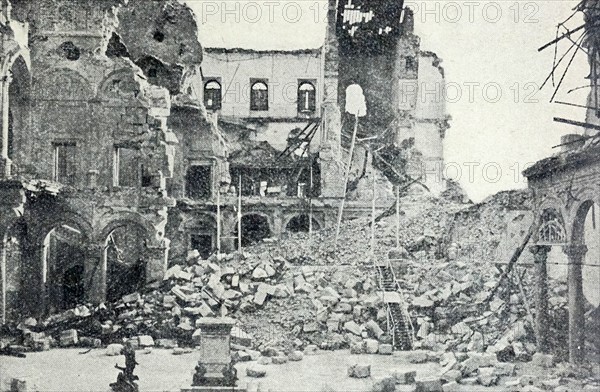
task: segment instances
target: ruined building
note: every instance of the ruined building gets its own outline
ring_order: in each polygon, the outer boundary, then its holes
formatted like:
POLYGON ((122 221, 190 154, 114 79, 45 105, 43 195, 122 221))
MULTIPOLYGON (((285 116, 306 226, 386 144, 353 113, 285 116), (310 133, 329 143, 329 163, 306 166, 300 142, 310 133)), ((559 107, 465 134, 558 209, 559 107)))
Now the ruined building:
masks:
MULTIPOLYGON (((377 184, 376 205, 387 208, 394 199, 393 188, 414 178, 436 193, 442 188, 443 138, 448 124, 441 94, 444 77, 435 54, 421 52, 409 12, 389 14, 388 10, 363 4, 330 1, 326 42, 322 48, 290 51, 202 48, 197 38, 198 25, 191 10, 177 1, 1 0, 2 136, 0 233, 2 250, 1 313, 3 322, 27 314, 39 315, 72 307, 75 303, 113 300, 140 287, 159 283, 169 263, 181 263, 192 249, 204 256, 236 249, 239 234, 243 245, 288 232, 332 227, 343 192, 344 165, 347 159, 351 120, 343 112, 344 90, 352 80, 362 85, 370 113, 359 121, 359 144, 352 160, 346 217, 360 216, 371 208, 373 179, 377 184)), ((403 10, 395 1, 392 9, 403 10)))
MULTIPOLYGON (((549 319, 548 305, 548 257, 550 253, 564 253, 567 259, 568 309, 569 328, 568 345, 570 363, 584 364, 590 343, 598 345, 600 340, 597 327, 586 328, 586 320, 598 320, 598 310, 597 295, 586 296, 587 292, 598 293, 599 287, 600 244, 596 219, 596 212, 600 203, 600 108, 598 104, 599 80, 598 66, 600 45, 600 35, 596 29, 600 16, 600 7, 596 1, 583 0, 577 9, 584 15, 584 47, 580 48, 588 57, 590 65, 590 91, 586 105, 587 113, 586 122, 567 121, 581 127, 581 134, 567 134, 562 139, 561 149, 552 156, 539 161, 522 173, 527 177, 529 186, 535 192, 534 209, 536 223, 531 250, 535 259, 537 280, 536 333, 539 352, 548 353, 552 349, 549 344, 550 334, 549 325, 557 321, 549 319)), ((573 29, 569 35, 581 29, 573 29)))

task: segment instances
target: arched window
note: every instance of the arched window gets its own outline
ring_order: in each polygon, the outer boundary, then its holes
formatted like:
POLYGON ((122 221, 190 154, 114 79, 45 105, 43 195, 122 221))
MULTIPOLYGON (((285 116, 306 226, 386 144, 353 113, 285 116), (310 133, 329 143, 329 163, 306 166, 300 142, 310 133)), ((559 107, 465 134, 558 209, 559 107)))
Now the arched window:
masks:
POLYGON ((212 110, 216 110, 221 109, 221 85, 218 81, 214 80, 210 80, 205 83, 204 88, 204 104, 207 109, 212 110))
POLYGON ((250 109, 257 111, 264 111, 268 110, 268 88, 267 84, 263 81, 255 81, 251 86, 251 98, 250 109))
POLYGON ((316 105, 316 93, 315 88, 313 84, 305 81, 306 82, 300 82, 298 89, 298 111, 304 113, 311 113, 315 111, 316 105))

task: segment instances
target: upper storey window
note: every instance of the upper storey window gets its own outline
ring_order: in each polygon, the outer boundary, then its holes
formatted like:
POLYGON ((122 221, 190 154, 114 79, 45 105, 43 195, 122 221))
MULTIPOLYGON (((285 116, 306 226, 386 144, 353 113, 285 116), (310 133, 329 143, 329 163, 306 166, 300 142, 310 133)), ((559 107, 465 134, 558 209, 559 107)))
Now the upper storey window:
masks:
POLYGON ((260 80, 254 81, 251 85, 251 96, 250 109, 254 111, 264 111, 268 110, 268 87, 265 81, 260 80))
POLYGON ((315 111, 316 107, 316 93, 314 85, 310 82, 303 81, 299 83, 298 92, 298 111, 304 113, 311 113, 315 111))
POLYGON ((205 83, 204 88, 204 104, 207 109, 212 110, 217 110, 221 109, 221 99, 222 93, 221 84, 216 80, 210 80, 205 83))

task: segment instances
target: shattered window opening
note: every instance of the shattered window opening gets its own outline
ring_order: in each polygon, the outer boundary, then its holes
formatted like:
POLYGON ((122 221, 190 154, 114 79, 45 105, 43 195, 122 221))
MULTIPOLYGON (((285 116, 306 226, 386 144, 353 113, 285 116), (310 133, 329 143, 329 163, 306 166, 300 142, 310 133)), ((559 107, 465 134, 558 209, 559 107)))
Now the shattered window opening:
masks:
POLYGON ((70 185, 74 185, 76 176, 76 143, 65 142, 67 143, 54 143, 54 181, 70 185))
POLYGON ((314 85, 310 82, 306 81, 301 81, 299 85, 298 92, 298 112, 314 112, 316 109, 316 93, 314 85))
POLYGON ((251 98, 250 109, 254 111, 264 111, 268 110, 268 87, 265 81, 256 81, 251 84, 251 98))
POLYGON ((221 98, 222 92, 221 85, 218 81, 213 79, 206 82, 204 88, 204 104, 206 109, 213 110, 217 110, 221 109, 221 98))
POLYGON ((137 148, 115 147, 114 154, 114 163, 113 186, 133 188, 138 187, 141 183, 141 165, 139 161, 139 152, 137 148))

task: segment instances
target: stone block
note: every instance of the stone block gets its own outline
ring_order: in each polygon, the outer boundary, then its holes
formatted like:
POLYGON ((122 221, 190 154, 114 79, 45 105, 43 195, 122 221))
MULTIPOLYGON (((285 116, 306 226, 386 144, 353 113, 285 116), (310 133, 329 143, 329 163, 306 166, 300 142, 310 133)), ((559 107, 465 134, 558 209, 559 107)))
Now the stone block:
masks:
POLYGON ((360 336, 361 336, 362 329, 361 328, 356 322, 352 321, 349 321, 344 324, 344 329, 349 332, 355 335, 360 336))
POLYGON ((288 362, 288 357, 284 355, 282 355, 278 356, 272 357, 272 363, 277 365, 282 364, 284 364, 288 362))
POLYGON ((484 367, 478 369, 478 373, 477 378, 479 384, 487 387, 492 386, 496 384, 498 380, 498 376, 496 375, 496 371, 495 367, 484 367))
POLYGON ((393 346, 390 344, 380 344, 378 353, 382 355, 392 355, 393 353, 393 346))
POLYGON ((110 356, 116 356, 121 355, 121 353, 124 347, 122 344, 109 344, 106 349, 105 354, 105 355, 110 356))
POLYGON ((67 330, 65 330, 60 332, 59 339, 59 343, 61 347, 67 347, 77 345, 78 341, 78 335, 77 330, 71 329, 67 330))
POLYGON ((129 294, 122 297, 122 301, 125 303, 130 303, 139 301, 141 298, 140 294, 136 292, 136 293, 129 294))
POLYGON ((301 361, 303 358, 304 354, 300 351, 296 351, 298 350, 291 352, 288 357, 290 361, 295 361, 293 362, 301 361))
POLYGON ((537 366, 545 368, 550 368, 554 366, 554 356, 549 354, 537 353, 535 353, 532 358, 532 359, 531 363, 535 366, 537 366))
POLYGON ((153 347, 155 344, 154 340, 151 336, 147 335, 141 335, 143 336, 138 336, 138 340, 140 348, 141 347, 153 347))
POLYGON ((379 349, 379 343, 377 340, 371 339, 365 339, 365 352, 368 354, 374 354, 378 353, 379 349))
POLYGON ((307 345, 304 350, 304 354, 307 355, 313 355, 317 354, 318 350, 319 350, 317 346, 315 345, 307 345))
POLYGON ((449 383, 455 381, 455 382, 459 382, 462 378, 462 372, 459 370, 449 370, 440 376, 443 382, 444 381, 449 383))
POLYGON ((157 339, 156 342, 156 346, 162 348, 171 349, 177 347, 178 345, 177 341, 172 339, 157 339))
POLYGON ((516 365, 511 363, 500 362, 496 364, 495 365, 495 374, 499 376, 515 376, 516 372, 516 365))
POLYGON ((272 363, 272 358, 270 357, 260 356, 262 357, 258 358, 257 363, 260 365, 267 365, 272 363))
POLYGON ((439 378, 435 377, 430 377, 426 378, 418 379, 415 382, 415 392, 443 392, 442 382, 439 378))
POLYGON ((407 361, 410 363, 415 364, 419 364, 427 362, 428 358, 428 356, 426 352, 422 350, 416 350, 408 353, 407 357, 407 361))
POLYGON ((455 381, 451 381, 443 385, 443 392, 461 392, 462 390, 462 386, 455 381))
POLYGON ((370 377, 371 373, 371 365, 367 365, 355 364, 348 368, 348 376, 352 378, 366 378, 370 377))
POLYGON ((29 392, 28 389, 28 384, 26 379, 22 378, 13 378, 11 379, 10 388, 10 392, 29 392))
POLYGON ((410 385, 415 383, 416 375, 416 371, 397 370, 392 373, 396 384, 405 385, 410 385))
POLYGON ((374 382, 371 391, 374 392, 394 392, 395 390, 395 381, 393 377, 389 376, 385 377, 374 380, 374 382))
POLYGON ((257 378, 261 378, 266 376, 267 372, 266 368, 264 366, 256 364, 254 364, 249 366, 246 370, 246 374, 248 377, 257 378))

